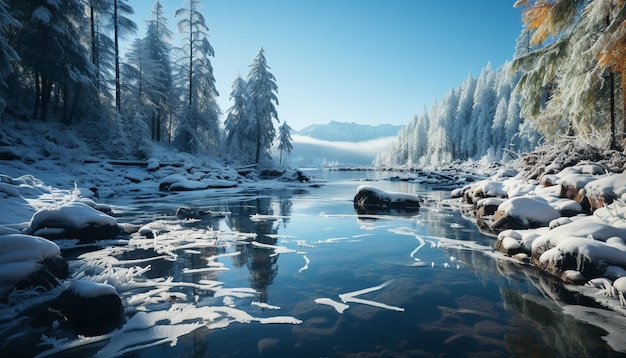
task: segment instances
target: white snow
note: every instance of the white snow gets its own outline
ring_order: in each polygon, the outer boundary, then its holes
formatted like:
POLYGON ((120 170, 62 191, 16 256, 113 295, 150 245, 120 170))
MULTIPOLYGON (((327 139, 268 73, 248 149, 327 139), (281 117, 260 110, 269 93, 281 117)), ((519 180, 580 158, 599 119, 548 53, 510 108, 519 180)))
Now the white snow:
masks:
POLYGON ((57 228, 70 228, 78 230, 92 226, 106 226, 113 227, 117 226, 117 220, 110 216, 94 209, 88 205, 81 202, 71 202, 58 207, 58 209, 46 209, 36 212, 33 216, 29 224, 28 231, 36 235, 39 230, 48 231, 52 223, 57 228))
POLYGON ((282 309, 278 306, 271 305, 267 303, 263 302, 256 301, 252 301, 251 304, 252 305, 257 306, 264 309, 275 310, 279 310, 282 309))
POLYGON ((26 278, 43 266, 41 264, 44 259, 56 257, 61 257, 60 250, 56 244, 40 237, 21 234, 10 234, 8 235, 0 235, 0 281, 4 284, 16 282, 26 278))
POLYGON ((333 307, 337 312, 341 314, 347 309, 350 307, 349 305, 339 302, 333 300, 329 298, 318 298, 313 301, 318 304, 327 305, 333 307))
POLYGON ((598 179, 589 183, 584 187, 586 191, 589 196, 597 196, 604 195, 602 196, 612 195, 615 197, 619 198, 622 194, 626 193, 626 173, 622 173, 620 174, 610 174, 605 175, 598 179))
POLYGON ((300 273, 308 269, 310 267, 308 266, 310 262, 309 258, 305 255, 303 255, 305 262, 304 266, 300 268, 298 272, 300 273))
POLYGON ((355 296, 358 296, 372 292, 380 290, 389 285, 392 281, 388 281, 380 285, 364 289, 346 293, 343 294, 339 294, 339 298, 345 303, 349 303, 350 302, 354 303, 358 303, 372 306, 385 309, 397 311, 404 311, 404 308, 389 305, 380 302, 358 298, 355 296))
POLYGON ((274 245, 270 244, 266 244, 255 241, 252 241, 252 245, 259 248, 266 249, 275 250, 273 251, 277 254, 296 253, 296 250, 290 249, 284 246, 274 245))
POLYGON ((560 213, 543 199, 539 197, 531 197, 523 196, 509 199, 500 204, 498 208, 504 215, 516 218, 527 225, 533 223, 546 225, 553 220, 560 217, 560 213))

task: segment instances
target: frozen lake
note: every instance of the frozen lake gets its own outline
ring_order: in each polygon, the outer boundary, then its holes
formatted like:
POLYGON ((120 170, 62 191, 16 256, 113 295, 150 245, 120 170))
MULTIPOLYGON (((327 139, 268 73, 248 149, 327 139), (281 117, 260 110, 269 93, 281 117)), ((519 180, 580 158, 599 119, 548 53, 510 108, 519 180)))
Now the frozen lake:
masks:
POLYGON ((342 172, 317 170, 306 172, 322 181, 322 187, 295 186, 279 189, 207 191, 173 194, 165 197, 138 195, 132 200, 112 204, 120 222, 152 223, 156 238, 132 237, 129 245, 73 254, 82 258, 69 263, 75 274, 98 276, 115 286, 127 303, 126 328, 90 341, 78 341, 69 334, 62 342, 63 332, 39 332, 55 338, 48 348, 62 356, 73 343, 79 357, 100 351, 99 356, 120 355, 131 357, 178 356, 190 357, 263 356, 271 357, 430 356, 616 356, 602 338, 606 332, 563 313, 563 307, 586 302, 578 295, 567 292, 560 283, 534 269, 491 254, 493 239, 482 234, 456 210, 439 204, 449 193, 431 190, 415 183, 385 180, 393 174, 382 172, 342 172), (354 213, 352 198, 361 183, 385 190, 417 194, 430 199, 431 204, 405 216, 362 217, 354 213), (181 204, 230 214, 180 222, 173 214, 181 204))

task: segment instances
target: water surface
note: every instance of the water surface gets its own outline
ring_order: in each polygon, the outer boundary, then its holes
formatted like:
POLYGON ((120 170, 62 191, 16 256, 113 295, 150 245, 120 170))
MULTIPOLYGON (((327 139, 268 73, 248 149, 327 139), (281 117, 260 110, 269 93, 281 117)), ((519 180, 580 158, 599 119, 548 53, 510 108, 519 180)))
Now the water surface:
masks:
MULTIPOLYGON (((143 328, 129 331, 137 336, 113 332, 75 351, 80 356, 109 353, 132 357, 170 356, 175 357, 362 357, 393 356, 397 357, 618 356, 603 339, 607 332, 564 313, 562 307, 587 302, 564 288, 559 282, 528 266, 493 256, 491 248, 494 239, 479 233, 473 222, 461 216, 458 210, 441 204, 448 191, 434 191, 417 183, 385 180, 393 174, 386 172, 341 172, 317 170, 308 172, 324 185, 297 184, 173 194, 166 196, 142 193, 112 204, 121 222, 154 223, 156 238, 132 237, 129 247, 113 247, 92 251, 71 263, 76 275, 93 275, 92 279, 114 283, 128 307, 125 319, 135 324, 139 316, 168 311, 169 316, 153 323, 159 329, 172 329, 158 338, 158 331, 143 328), (358 216, 351 201, 358 186, 364 183, 384 190, 417 194, 429 200, 418 212, 358 216), (173 215, 179 205, 195 206, 228 214, 181 222, 173 215), (356 299, 342 313, 318 299, 340 303, 351 292, 356 299), (261 318, 277 319, 288 318, 285 322, 265 324, 261 318), (192 326, 191 333, 179 334, 176 328, 192 326), (214 317, 206 311, 217 307, 221 315, 214 317), (180 322, 171 312, 180 309, 180 322), (242 313, 255 318, 247 321, 242 313)), ((71 334, 57 331, 44 333, 58 339, 65 334, 73 342, 71 334)))
MULTIPOLYGON (((568 301, 572 295, 564 291, 559 283, 529 267, 495 259, 487 253, 494 240, 478 232, 472 222, 462 217, 457 210, 436 203, 449 193, 432 191, 415 183, 384 180, 390 173, 313 171, 309 173, 326 182, 321 188, 277 189, 242 194, 237 200, 218 199, 219 207, 227 209, 232 214, 211 224, 223 229, 256 234, 255 241, 295 249, 295 253, 274 254, 274 251, 245 244, 223 250, 241 254, 219 260, 229 269, 213 277, 233 287, 252 287, 260 293, 254 298, 236 300, 236 305, 257 316, 282 314, 296 317, 303 322, 297 325, 232 324, 223 329, 200 329, 180 340, 176 347, 155 347, 131 356, 147 357, 161 354, 189 356, 266 356, 270 357, 417 356, 610 356, 615 354, 600 337, 606 332, 561 313, 558 300, 568 301), (352 197, 360 184, 372 185, 385 190, 413 193, 433 199, 434 204, 404 216, 358 217, 353 210, 352 197), (315 303, 316 298, 330 298, 340 303, 339 294, 375 287, 382 284, 383 288, 358 297, 399 308, 403 311, 353 303, 341 314, 330 306, 315 303), (280 310, 271 310, 252 305, 250 301, 260 301, 280 310), (252 221, 253 214, 268 215, 266 220, 252 221), (548 294, 556 296, 557 300, 546 298, 548 294)), ((215 298, 202 297, 198 304, 219 304, 215 298)), ((205 203, 201 198, 194 199, 194 204, 208 206, 215 200, 209 197, 205 203)), ((198 281, 205 275, 187 276, 183 279, 198 281)), ((204 263, 194 257, 189 257, 202 267, 204 263)), ((173 267, 168 274, 180 277, 173 267)))

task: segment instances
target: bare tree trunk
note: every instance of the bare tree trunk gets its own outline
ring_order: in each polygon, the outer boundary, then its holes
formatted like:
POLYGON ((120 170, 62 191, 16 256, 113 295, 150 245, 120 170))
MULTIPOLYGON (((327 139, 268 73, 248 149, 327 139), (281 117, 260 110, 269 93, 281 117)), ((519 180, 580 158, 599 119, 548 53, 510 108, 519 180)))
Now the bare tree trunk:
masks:
POLYGON ((36 119, 38 115, 38 111, 40 106, 41 90, 40 78, 39 73, 35 73, 34 77, 35 81, 35 100, 32 117, 36 119))
POLYGON ((610 97, 610 137, 611 135, 610 143, 610 149, 615 150, 620 149, 617 139, 616 130, 615 107, 615 88, 614 71, 609 73, 610 97))
POLYGON ((621 137, 622 143, 626 138, 626 73, 621 73, 621 80, 622 102, 622 130, 621 137))
MULTIPOLYGON (((62 123, 67 125, 68 123, 69 125, 68 114, 69 110, 68 108, 69 102, 68 85, 64 83, 62 90, 63 99, 62 108, 62 123)), ((57 96, 57 98, 59 97, 61 96, 57 96)))

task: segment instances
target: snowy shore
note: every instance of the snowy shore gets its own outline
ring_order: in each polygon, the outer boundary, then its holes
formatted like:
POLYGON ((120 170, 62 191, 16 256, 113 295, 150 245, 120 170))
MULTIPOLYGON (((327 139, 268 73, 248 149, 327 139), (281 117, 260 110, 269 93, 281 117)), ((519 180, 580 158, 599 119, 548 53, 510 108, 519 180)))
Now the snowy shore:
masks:
POLYGON ((523 159, 517 168, 503 168, 491 177, 455 190, 451 193, 467 215, 474 218, 482 231, 496 237, 494 249, 520 262, 534 265, 548 274, 556 276, 566 283, 597 288, 601 294, 626 305, 624 295, 626 288, 623 284, 626 276, 626 176, 623 172, 624 156, 618 152, 602 152, 596 149, 572 142, 562 142, 558 147, 542 148, 523 159))

